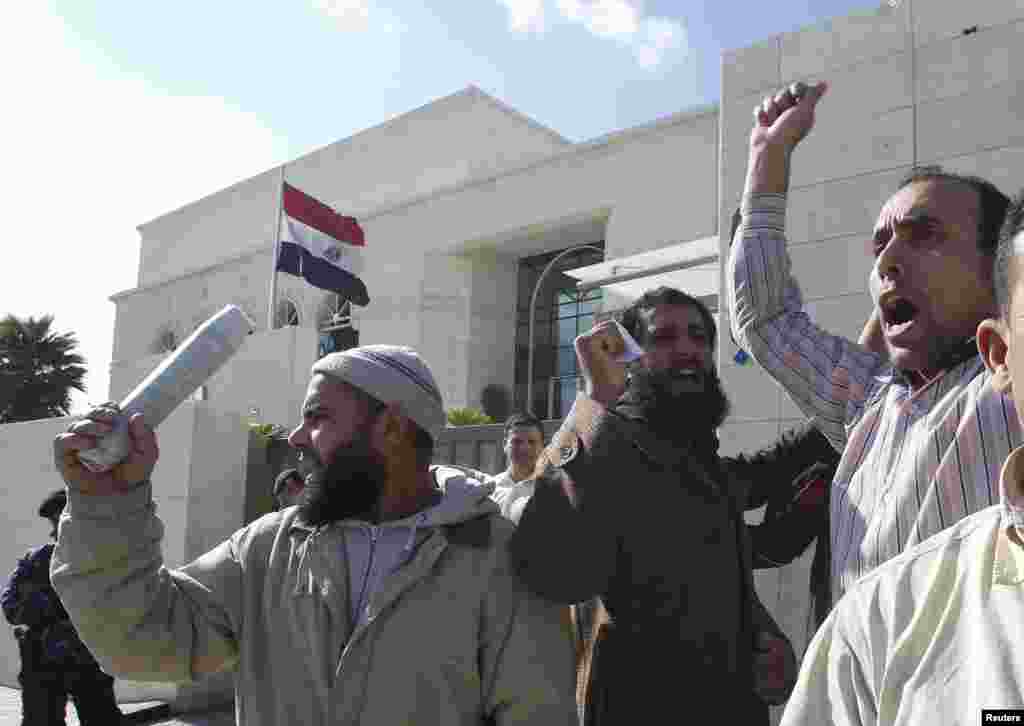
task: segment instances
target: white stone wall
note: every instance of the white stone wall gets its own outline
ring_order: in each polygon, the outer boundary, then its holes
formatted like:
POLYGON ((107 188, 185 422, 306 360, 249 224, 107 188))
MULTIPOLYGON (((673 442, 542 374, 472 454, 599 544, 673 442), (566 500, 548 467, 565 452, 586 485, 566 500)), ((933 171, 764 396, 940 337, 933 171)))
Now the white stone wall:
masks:
MULTIPOLYGON (((245 476, 248 430, 240 415, 218 411, 206 403, 187 402, 167 419, 158 430, 162 456, 154 473, 154 501, 165 526, 163 553, 166 566, 177 567, 221 541, 243 524, 245 476)), ((65 430, 72 419, 60 418, 0 426, 0 458, 5 464, 4 508, 0 516, 0 556, 5 580, 25 551, 48 541, 49 523, 36 515, 39 504, 48 493, 64 486, 51 461, 53 437, 65 430)), ((116 687, 119 699, 126 701, 175 700, 179 690, 174 686, 118 680, 116 687)), ((13 636, 0 637, 0 684, 18 688, 19 654, 13 636)))
MULTIPOLYGON (((71 419, 51 419, 42 421, 0 425, 0 461, 4 461, 3 494, 4 505, 0 514, 0 570, 3 574, 5 584, 17 561, 27 550, 47 542, 50 529, 49 522, 37 516, 38 507, 47 494, 62 487, 63 483, 53 466, 52 439, 67 428, 71 419)), ((17 643, 9 632, 0 638, 0 684, 17 687, 19 663, 17 643)))

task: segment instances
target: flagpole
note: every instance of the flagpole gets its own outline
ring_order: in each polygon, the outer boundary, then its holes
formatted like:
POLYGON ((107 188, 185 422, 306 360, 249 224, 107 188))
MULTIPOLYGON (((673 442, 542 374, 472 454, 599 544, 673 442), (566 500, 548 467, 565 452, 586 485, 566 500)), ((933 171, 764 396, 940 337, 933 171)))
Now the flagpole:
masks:
POLYGON ((280 248, 280 232, 283 204, 283 192, 285 169, 285 163, 280 166, 279 182, 277 188, 277 197, 278 201, 273 232, 272 274, 270 283, 267 324, 267 330, 273 330, 274 326, 275 307, 277 294, 277 286, 278 272, 277 265, 280 248))

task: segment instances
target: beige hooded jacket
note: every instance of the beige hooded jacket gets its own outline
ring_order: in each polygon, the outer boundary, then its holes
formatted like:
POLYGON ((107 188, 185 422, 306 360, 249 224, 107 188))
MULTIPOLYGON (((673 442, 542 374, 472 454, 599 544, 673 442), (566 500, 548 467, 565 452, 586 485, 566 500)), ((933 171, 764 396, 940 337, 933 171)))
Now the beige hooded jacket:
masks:
POLYGON ((52 581, 84 640, 108 673, 134 680, 184 682, 227 668, 236 668, 236 721, 247 726, 355 724, 381 725, 576 724, 572 643, 562 607, 530 595, 511 571, 506 543, 513 529, 488 498, 491 487, 479 485, 453 469, 438 467, 434 475, 445 496, 429 517, 417 517, 408 540, 418 542, 379 582, 357 624, 353 625, 344 529, 339 523, 313 528, 300 521, 296 507, 265 516, 236 532, 231 538, 177 571, 163 567, 160 545, 164 528, 155 511, 149 482, 122 496, 85 496, 70 491, 52 563, 52 581))

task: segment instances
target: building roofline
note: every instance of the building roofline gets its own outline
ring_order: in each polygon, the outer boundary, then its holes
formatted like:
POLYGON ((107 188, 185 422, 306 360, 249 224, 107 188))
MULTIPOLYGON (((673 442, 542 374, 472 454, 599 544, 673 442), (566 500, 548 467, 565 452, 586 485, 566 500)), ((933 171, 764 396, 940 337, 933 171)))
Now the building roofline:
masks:
POLYGON ((154 290, 180 281, 189 278, 231 265, 265 253, 273 247, 272 243, 260 248, 252 250, 200 267, 185 271, 173 277, 144 285, 126 289, 115 293, 109 296, 108 300, 115 303, 134 295, 154 290))
POLYGON ((216 195, 233 189, 271 171, 296 164, 333 146, 348 145, 357 142, 367 134, 379 132, 397 124, 404 123, 429 113, 435 113, 447 106, 464 101, 483 101, 493 108, 516 121, 544 134, 558 143, 567 146, 573 143, 553 129, 542 124, 485 92, 472 83, 458 91, 430 101, 420 106, 392 117, 370 127, 357 131, 351 135, 325 144, 284 162, 191 201, 140 224, 135 227, 140 233, 148 226, 216 195))
MULTIPOLYGON (((570 145, 547 156, 532 160, 521 165, 474 177, 452 185, 443 186, 426 193, 356 215, 363 222, 472 188, 531 171, 575 156, 598 152, 613 146, 717 114, 718 104, 708 104, 694 108, 686 109, 640 125, 619 130, 585 141, 570 145)), ((263 246, 205 266, 186 271, 173 277, 143 286, 132 288, 113 294, 109 300, 115 303, 132 295, 152 290, 171 283, 229 265, 266 252, 274 246, 272 242, 263 246)))
POLYGON ((528 161, 523 164, 469 178, 457 183, 440 187, 425 193, 357 215, 361 221, 368 220, 474 187, 492 183, 500 179, 528 172, 573 156, 582 155, 597 151, 638 138, 717 114, 719 108, 717 104, 710 104, 691 109, 683 110, 641 125, 612 132, 556 151, 549 155, 528 161))
POLYGON ((506 103, 497 97, 490 94, 472 83, 458 93, 463 94, 486 102, 493 107, 511 117, 517 121, 545 134, 558 143, 564 145, 570 145, 574 143, 554 129, 541 123, 506 103))

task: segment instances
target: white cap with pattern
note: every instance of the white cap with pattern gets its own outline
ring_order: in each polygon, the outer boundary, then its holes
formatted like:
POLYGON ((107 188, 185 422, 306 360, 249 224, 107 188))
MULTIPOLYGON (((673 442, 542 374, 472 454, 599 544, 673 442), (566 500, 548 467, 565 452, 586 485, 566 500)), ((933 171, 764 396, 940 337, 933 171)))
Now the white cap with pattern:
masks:
POLYGON ((367 345, 329 354, 314 363, 311 371, 344 381, 385 404, 399 405, 402 413, 435 438, 447 422, 441 394, 431 371, 418 353, 409 347, 389 345, 367 345))

